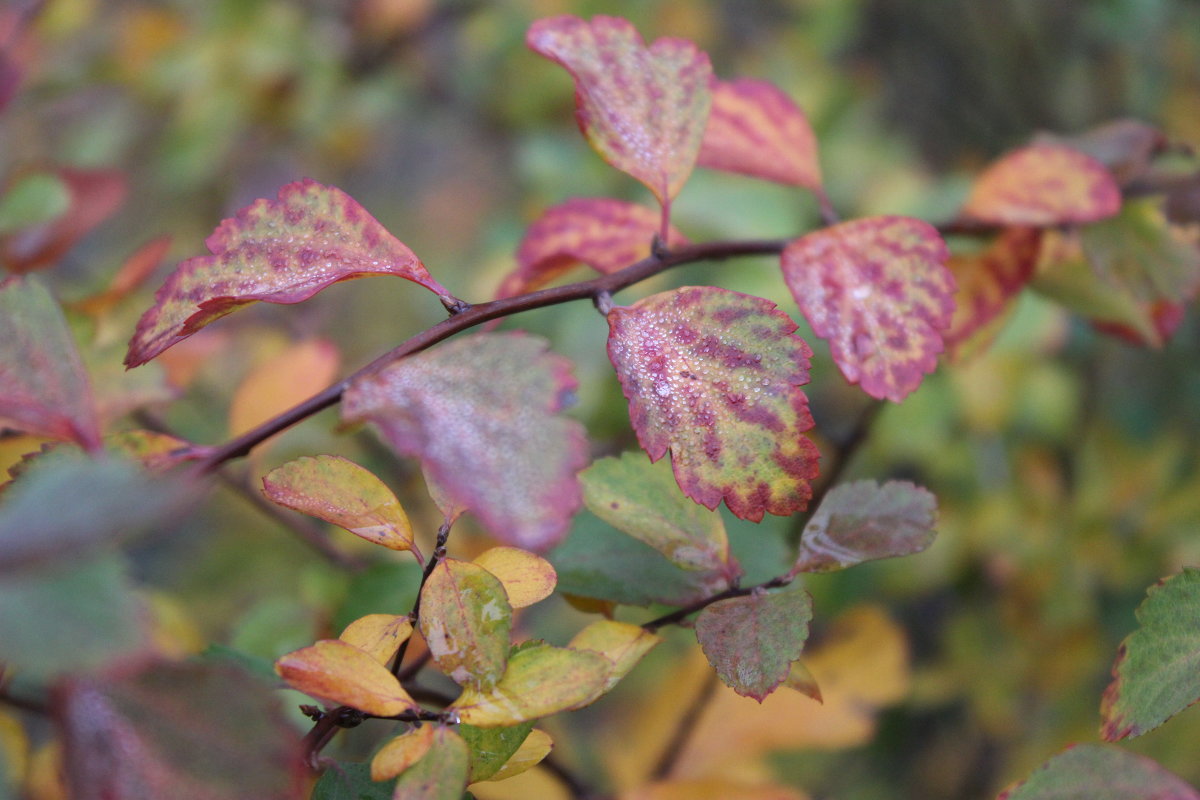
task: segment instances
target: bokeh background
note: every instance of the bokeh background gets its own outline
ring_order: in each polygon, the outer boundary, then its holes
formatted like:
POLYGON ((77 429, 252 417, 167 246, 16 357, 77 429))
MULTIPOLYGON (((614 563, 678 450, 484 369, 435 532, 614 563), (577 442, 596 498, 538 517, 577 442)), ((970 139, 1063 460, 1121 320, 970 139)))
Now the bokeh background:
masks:
MULTIPOLYGON (((170 262, 99 330, 80 321, 79 334, 115 427, 133 427, 127 408, 142 404, 190 440, 212 444, 297 399, 299 372, 317 389, 441 318, 442 308, 411 283, 378 279, 347 282, 298 307, 249 309, 214 326, 163 361, 123 376, 122 347, 160 278, 236 209, 304 175, 345 189, 419 255, 436 278, 466 300, 488 300, 509 268, 523 229, 547 206, 576 195, 649 200, 641 185, 605 165, 587 146, 572 121, 572 88, 566 73, 524 48, 523 33, 532 19, 558 13, 626 15, 647 37, 686 36, 711 53, 717 75, 769 77, 799 101, 816 128, 827 188, 843 217, 900 212, 935 221, 950 217, 980 166, 1041 130, 1071 133, 1126 115, 1160 125, 1171 139, 1200 145, 1200 4, 1178 0, 766 0, 643 0, 623 2, 420 0, 8 0, 0 20, 27 73, 0 121, 0 180, 48 165, 116 168, 129 185, 122 208, 45 274, 58 296, 70 302, 101 289, 137 247, 163 234, 171 236, 170 262), (11 22, 25 11, 36 12, 19 36, 11 22)), ((821 715, 807 698, 757 717, 726 702, 702 720, 678 767, 684 774, 774 775, 817 798, 988 798, 1073 741, 1097 741, 1099 703, 1119 641, 1135 628, 1133 611, 1152 582, 1200 561, 1200 330, 1194 310, 1167 347, 1148 351, 1102 335, 1034 295, 1027 295, 990 353, 933 375, 906 403, 885 409, 848 476, 917 480, 940 497, 939 539, 926 554, 808 579, 816 610, 814 640, 858 699, 821 715)), ((179 618, 175 635, 183 650, 217 642, 267 662, 369 611, 406 611, 414 572, 398 562, 351 580, 335 571, 230 491, 177 532, 139 546, 138 573, 179 618)), ((702 681, 689 631, 676 631, 616 693, 553 727, 562 759, 604 787, 636 783, 702 681)), ((699 169, 676 203, 674 223, 694 240, 794 235, 818 224, 816 203, 801 192, 699 169)), ((621 395, 604 353, 605 322, 586 303, 529 313, 505 325, 537 331, 575 362, 581 386, 574 414, 587 423, 597 455, 634 447, 621 395)), ((395 461, 367 432, 340 433, 329 411, 282 436, 250 461, 247 480, 294 455, 337 451, 372 466, 399 491, 427 541, 437 524, 414 465, 395 461)), ((746 259, 674 272, 617 296, 620 303, 675 285, 712 283, 771 298, 798 317, 771 259, 746 259)), ((816 352, 810 395, 820 434, 836 440, 866 404, 802 325, 816 352)), ((1200 786, 1200 712, 1190 711, 1129 745, 1200 786)), ((755 578, 779 571, 791 521, 771 519, 759 527, 729 521, 737 550, 755 578)), ((561 642, 587 618, 556 597, 525 617, 524 632, 561 642)), ((478 797, 555 796, 551 780, 535 775, 478 797)), ((344 737, 333 755, 363 757, 379 730, 344 737)), ((457 546, 482 547, 482 534, 466 530, 457 546)))

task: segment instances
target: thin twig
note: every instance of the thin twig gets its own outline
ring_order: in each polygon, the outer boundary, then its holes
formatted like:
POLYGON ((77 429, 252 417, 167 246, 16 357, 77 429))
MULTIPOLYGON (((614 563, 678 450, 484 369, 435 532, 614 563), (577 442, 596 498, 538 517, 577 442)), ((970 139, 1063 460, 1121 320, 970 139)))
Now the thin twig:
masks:
MULTIPOLYGON (((446 519, 439 528, 434 549, 425 566, 418 589, 416 598, 409 616, 415 629, 419 622, 422 591, 437 564, 446 556, 446 546, 453 521, 446 519)), ((412 634, 402 642, 393 661, 392 673, 399 678, 404 657, 412 638, 412 634)))
POLYGON ((661 780, 668 777, 683 753, 703 710, 713 698, 720 683, 715 672, 709 671, 703 684, 676 724, 675 728, 651 774, 651 780, 661 780))
POLYGON ((793 578, 787 575, 782 575, 751 587, 732 587, 709 597, 644 623, 640 626, 649 632, 653 632, 667 625, 680 623, 688 617, 719 601, 753 594, 757 590, 763 590, 782 587, 790 584, 793 578))

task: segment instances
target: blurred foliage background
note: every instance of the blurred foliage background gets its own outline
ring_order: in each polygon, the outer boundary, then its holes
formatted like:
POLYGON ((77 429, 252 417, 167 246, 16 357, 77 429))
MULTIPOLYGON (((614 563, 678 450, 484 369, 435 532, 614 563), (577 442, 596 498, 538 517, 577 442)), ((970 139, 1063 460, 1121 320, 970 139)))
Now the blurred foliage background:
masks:
MULTIPOLYGON (((1200 5, 1180 0, 766 0, 641 0, 634 2, 371 0, 48 0, 12 45, 27 69, 20 91, 0 118, 3 180, 46 164, 119 168, 130 184, 125 205, 45 275, 67 302, 102 289, 137 246, 169 233, 171 263, 100 325, 80 319, 77 326, 116 428, 137 426, 124 410, 151 399, 154 413, 187 439, 212 444, 307 395, 296 371, 312 379, 310 393, 442 317, 442 308, 406 281, 366 280, 341 284, 301 307, 256 308, 223 321, 127 379, 119 371, 123 343, 168 266, 194 253, 221 218, 303 175, 344 188, 420 256, 437 279, 468 300, 489 299, 507 269, 524 227, 549 205, 577 195, 649 200, 642 186, 603 164, 574 128, 570 79, 522 45, 530 20, 557 13, 626 15, 645 35, 690 37, 711 54, 717 75, 769 77, 801 102, 817 131, 827 186, 843 217, 888 212, 945 220, 965 195, 973 170, 1042 129, 1070 133, 1122 115, 1159 124, 1172 139, 1200 144, 1200 5)), ((1135 627, 1133 611, 1152 582, 1200 561, 1200 467, 1197 456, 1200 332, 1194 313, 1162 351, 1133 349, 1029 294, 989 354, 942 370, 902 405, 887 407, 848 476, 911 479, 932 488, 942 504, 938 541, 922 555, 811 578, 817 648, 847 619, 861 646, 840 655, 846 679, 887 707, 860 725, 790 705, 767 714, 779 734, 739 746, 732 716, 702 724, 679 769, 702 770, 705 747, 732 754, 723 770, 779 776, 818 798, 988 798, 1072 741, 1097 741, 1099 700, 1119 641, 1135 627)), ((183 650, 216 641, 267 662, 372 610, 406 613, 417 575, 399 560, 348 579, 232 492, 218 489, 207 509, 179 531, 141 544, 136 568, 173 618, 172 635, 183 650)), ((678 631, 615 694, 553 727, 563 760, 627 783, 640 767, 618 742, 654 753, 698 685, 689 631, 678 631)), ((699 169, 675 205, 675 223, 693 240, 793 235, 817 225, 816 203, 800 192, 699 169)), ((605 322, 587 304, 533 312, 505 324, 542 333, 577 364, 579 404, 598 456, 634 447, 622 398, 604 352, 605 322)), ((413 464, 397 462, 366 432, 341 432, 328 412, 283 435, 250 459, 247 481, 294 455, 335 451, 369 465, 397 489, 428 542, 438 522, 413 464)), ((679 270, 622 294, 621 303, 673 285, 712 283, 774 299, 798 317, 771 259, 749 259, 679 270)), ((801 324, 816 353, 810 394, 820 436, 837 440, 866 404, 801 324)), ((1193 711, 1129 745, 1200 786, 1200 714, 1193 711)), ((760 526, 729 523, 752 580, 779 572, 791 521, 772 518, 760 526)), ((562 643, 585 619, 557 597, 524 618, 525 632, 562 643)), ((375 737, 356 730, 336 754, 361 757, 375 737)), ((484 542, 467 524, 452 545, 468 552, 484 542)), ((8 0, 5 27, 35 3, 8 0)), ((517 796, 500 783, 484 797, 517 796)))

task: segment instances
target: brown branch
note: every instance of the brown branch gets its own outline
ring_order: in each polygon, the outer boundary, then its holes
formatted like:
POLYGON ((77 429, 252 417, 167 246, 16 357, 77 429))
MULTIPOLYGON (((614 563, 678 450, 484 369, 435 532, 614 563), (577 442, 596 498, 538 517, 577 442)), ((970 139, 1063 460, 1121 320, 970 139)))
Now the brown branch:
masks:
POLYGON ((538 765, 555 778, 566 788, 573 800, 588 800, 597 797, 596 793, 573 772, 569 769, 551 752, 538 765))
POLYGON ((715 695, 720 684, 716 672, 709 672, 698 692, 677 722, 672 734, 649 777, 655 781, 667 778, 683 753, 702 712, 715 695))

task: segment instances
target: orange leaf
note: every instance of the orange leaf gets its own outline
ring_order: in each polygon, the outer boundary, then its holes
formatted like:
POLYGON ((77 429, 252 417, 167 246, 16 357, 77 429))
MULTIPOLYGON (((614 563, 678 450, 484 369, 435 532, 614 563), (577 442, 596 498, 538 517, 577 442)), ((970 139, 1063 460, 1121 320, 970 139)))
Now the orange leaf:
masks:
POLYGON ((386 665, 396 653, 403 642, 409 638, 413 630, 413 626, 409 617, 386 614, 371 614, 352 621, 343 631, 339 639, 368 653, 380 663, 386 665))
POLYGON ((948 351, 955 360, 962 355, 975 334, 1001 315, 1015 296, 1031 279, 1037 265, 1042 232, 1036 228, 1012 227, 1005 229, 995 241, 983 251, 963 256, 951 256, 947 265, 956 280, 955 307, 949 328, 943 336, 948 351))
POLYGON ((321 640, 312 645, 282 656, 275 662, 275 670, 290 686, 324 702, 349 706, 367 713, 390 718, 407 710, 416 710, 417 706, 390 671, 367 653, 357 647, 339 640, 321 640))
POLYGON ((373 756, 370 767, 372 781, 384 781, 398 776, 426 755, 433 743, 436 726, 430 725, 422 725, 390 740, 373 756))
POLYGON ((1097 160, 1072 148, 1051 144, 1034 144, 1009 153, 994 163, 978 177, 962 210, 963 215, 983 222, 1001 225, 1046 226, 1094 222, 1116 214, 1122 204, 1120 191, 1111 173, 1097 160))
POLYGON ((509 604, 514 608, 526 607, 546 598, 552 593, 556 584, 556 574, 552 565, 544 559, 530 552, 512 547, 503 546, 489 549, 473 559, 473 563, 482 567, 499 579, 507 593, 509 604))
POLYGON ((275 357, 256 366, 239 385, 232 399, 229 414, 229 433, 231 437, 240 435, 322 390, 334 380, 337 374, 340 358, 337 347, 326 339, 312 339, 291 346, 275 357))

